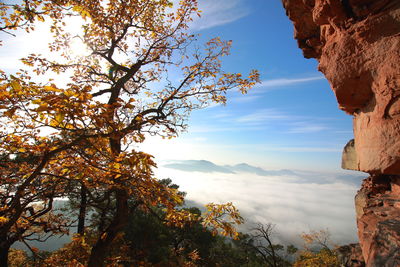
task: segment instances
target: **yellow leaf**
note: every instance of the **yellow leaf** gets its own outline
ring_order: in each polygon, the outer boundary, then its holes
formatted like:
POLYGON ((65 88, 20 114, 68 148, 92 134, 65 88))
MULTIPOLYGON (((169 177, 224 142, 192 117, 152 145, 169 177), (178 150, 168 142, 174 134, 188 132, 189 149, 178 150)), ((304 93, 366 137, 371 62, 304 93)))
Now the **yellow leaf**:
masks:
POLYGON ((121 164, 119 163, 114 163, 114 168, 116 169, 120 169, 121 168, 121 164))
POLYGON ((124 108, 131 109, 135 107, 131 104, 129 103, 125 105, 124 108))
POLYGON ((20 91, 22 88, 20 84, 17 80, 12 80, 10 83, 12 87, 15 91, 20 91))
POLYGON ((0 225, 2 225, 8 222, 10 220, 8 218, 0 216, 0 225))
POLYGON ((59 123, 60 123, 64 120, 65 116, 65 114, 61 113, 57 113, 55 117, 55 120, 59 123))
POLYGON ((77 5, 75 5, 72 9, 72 10, 77 12, 85 19, 87 17, 91 17, 89 12, 87 10, 86 11, 84 7, 77 5))
POLYGON ((65 92, 64 90, 64 95, 68 97, 76 96, 76 93, 74 91, 70 90, 66 90, 65 92))
POLYGON ((40 22, 44 22, 45 20, 43 16, 37 16, 37 18, 40 22))
POLYGON ((40 106, 35 110, 38 112, 44 111, 48 110, 48 104, 47 103, 44 103, 40 104, 40 106))
POLYGON ((77 12, 81 12, 83 9, 83 7, 78 5, 74 5, 76 6, 73 6, 72 10, 77 12))
POLYGON ((15 106, 14 108, 11 108, 11 109, 4 112, 4 115, 10 118, 12 118, 12 117, 14 114, 16 110, 15 106))
POLYGON ((104 240, 107 238, 107 233, 103 233, 101 236, 101 239, 104 240))
POLYGON ((57 127, 59 124, 59 122, 55 120, 51 120, 50 122, 50 126, 55 127, 57 127))
POLYGON ((42 88, 46 91, 54 91, 55 87, 54 89, 52 86, 45 86, 42 88))

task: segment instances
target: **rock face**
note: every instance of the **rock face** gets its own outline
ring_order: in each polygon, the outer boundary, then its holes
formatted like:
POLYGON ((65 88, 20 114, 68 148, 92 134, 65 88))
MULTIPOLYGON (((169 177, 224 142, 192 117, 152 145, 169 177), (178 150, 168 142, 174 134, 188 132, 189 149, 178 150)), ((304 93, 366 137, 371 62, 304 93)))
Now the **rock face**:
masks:
POLYGON ((356 195, 356 210, 358 226, 358 232, 360 243, 362 247, 364 259, 369 264, 366 266, 400 266, 400 175, 374 175, 364 180, 362 187, 356 195))
POLYGON ((343 150, 342 157, 342 167, 343 169, 354 170, 358 170, 357 157, 356 151, 355 150, 355 146, 354 139, 351 139, 346 145, 343 150))
POLYGON ((400 151, 400 0, 282 0, 288 16, 293 22, 295 30, 295 37, 306 58, 316 58, 319 63, 319 70, 325 74, 336 96, 340 108, 353 116, 354 142, 347 145, 343 155, 343 167, 370 173, 371 177, 366 179, 356 197, 357 221, 361 248, 367 266, 400 266, 400 151))
POLYGON ((283 0, 289 18, 293 21, 295 28, 295 37, 306 58, 316 58, 319 62, 319 70, 324 73, 336 95, 340 108, 350 114, 354 115, 355 148, 358 156, 357 161, 358 170, 371 173, 400 174, 400 23, 400 0, 283 0))
POLYGON ((348 245, 342 246, 338 248, 335 250, 341 267, 364 267, 365 265, 364 259, 362 253, 361 248, 359 244, 350 244, 348 245))

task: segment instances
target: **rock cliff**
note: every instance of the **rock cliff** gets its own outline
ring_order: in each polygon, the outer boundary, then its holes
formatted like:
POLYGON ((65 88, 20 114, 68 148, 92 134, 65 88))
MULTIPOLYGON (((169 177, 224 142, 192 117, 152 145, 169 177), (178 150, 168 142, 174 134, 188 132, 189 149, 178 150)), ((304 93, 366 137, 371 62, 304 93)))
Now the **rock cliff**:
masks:
POLYGON ((350 244, 348 245, 342 246, 336 249, 335 251, 338 256, 338 261, 339 259, 340 266, 349 267, 365 267, 365 264, 360 245, 358 244, 350 244))
POLYGON ((393 265, 400 252, 392 249, 400 247, 400 207, 399 203, 400 193, 398 189, 400 176, 400 0, 282 0, 289 17, 293 22, 295 30, 295 37, 306 58, 316 58, 319 63, 319 69, 327 78, 336 96, 340 108, 353 116, 354 143, 348 144, 344 153, 343 167, 370 173, 371 177, 364 182, 356 198, 358 224, 360 243, 367 266, 400 266, 399 262, 393 265))
POLYGON ((400 176, 396 175, 370 175, 372 176, 364 180, 362 187, 359 191, 355 199, 359 239, 363 252, 364 259, 368 266, 400 266, 400 176))

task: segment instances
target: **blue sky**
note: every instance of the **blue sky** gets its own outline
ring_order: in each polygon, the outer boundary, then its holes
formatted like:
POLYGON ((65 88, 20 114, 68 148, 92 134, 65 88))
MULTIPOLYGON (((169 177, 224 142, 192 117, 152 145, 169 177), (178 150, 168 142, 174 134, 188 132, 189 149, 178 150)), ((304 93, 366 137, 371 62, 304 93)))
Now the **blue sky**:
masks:
MULTIPOLYGON (((203 16, 193 22, 191 29, 195 33, 200 34, 199 43, 203 43, 216 36, 226 40, 234 40, 230 56, 223 58, 225 71, 247 73, 252 69, 258 69, 261 75, 262 83, 245 95, 235 92, 229 93, 227 106, 215 106, 193 112, 188 122, 189 128, 176 139, 168 141, 150 137, 142 148, 155 155, 157 160, 208 159, 221 164, 233 164, 245 161, 251 164, 273 169, 292 168, 307 170, 340 171, 341 151, 346 142, 352 138, 351 117, 338 109, 334 95, 322 74, 317 71, 317 60, 304 58, 293 37, 293 26, 287 17, 280 0, 201 0, 200 7, 203 11, 203 16)), ((27 43, 26 35, 20 34, 16 37, 6 35, 2 37, 6 44, 0 51, 3 69, 13 72, 22 66, 17 59, 32 53, 47 53, 47 42, 51 40, 46 27, 40 24, 27 43)), ((72 30, 80 25, 71 25, 72 30)))
POLYGON ((317 60, 303 58, 302 53, 293 37, 293 26, 286 16, 280 1, 249 0, 215 1, 204 0, 202 5, 204 16, 192 24, 200 35, 200 42, 219 36, 226 40, 233 40, 232 54, 224 59, 224 66, 227 71, 246 73, 253 68, 260 70, 262 83, 245 95, 230 92, 227 106, 216 106, 193 112, 189 124, 188 132, 183 134, 176 140, 168 142, 153 139, 145 149, 150 150, 160 159, 180 159, 181 155, 190 159, 206 158, 222 163, 235 163, 243 161, 269 168, 284 168, 313 169, 335 171, 340 171, 341 149, 352 136, 351 117, 339 110, 333 93, 323 75, 317 71, 317 60), (169 151, 167 155, 160 151, 160 146, 164 147, 163 151, 169 151), (154 143, 155 149, 150 148, 154 143), (189 154, 187 147, 191 147, 189 154))
MULTIPOLYGON (((338 109, 335 97, 323 75, 317 71, 317 60, 304 58, 293 37, 293 25, 286 16, 280 0, 200 0, 200 7, 203 11, 203 17, 192 22, 192 32, 200 34, 199 42, 205 42, 216 35, 226 40, 234 40, 231 55, 225 58, 223 63, 226 71, 246 73, 252 69, 259 69, 262 82, 246 95, 231 91, 226 106, 213 106, 193 112, 188 122, 189 128, 177 138, 166 140, 151 136, 139 148, 154 155, 159 167, 155 174, 161 178, 171 177, 186 192, 188 200, 197 203, 233 201, 250 222, 276 222, 281 242, 299 242, 298 234, 307 230, 329 229, 337 243, 341 244, 356 241, 356 233, 353 198, 360 184, 362 173, 340 170, 342 147, 353 137, 351 117, 338 109), (241 163, 250 164, 244 170, 234 165, 241 163), (233 172, 220 172, 221 168, 231 168, 233 172), (291 171, 280 171, 285 168, 291 171)), ((39 27, 35 37, 20 35, 16 37, 2 36, 6 41, 0 52, 1 68, 13 72, 20 67, 17 59, 30 53, 45 51, 47 36, 44 28, 39 27)))
POLYGON ((203 0, 200 6, 204 12, 202 18, 192 23, 196 32, 201 34, 201 42, 217 36, 233 41, 232 54, 223 61, 226 71, 246 73, 253 68, 260 70, 262 83, 245 95, 235 92, 230 93, 227 106, 213 106, 202 110, 194 111, 188 123, 189 127, 187 132, 172 140, 149 138, 142 148, 156 156, 160 166, 156 173, 161 177, 170 177, 187 193, 187 199, 200 204, 231 201, 238 207, 250 225, 254 222, 271 222, 277 225, 277 240, 284 243, 300 244, 299 234, 314 229, 329 229, 333 239, 338 245, 357 241, 353 198, 365 174, 340 170, 342 147, 352 138, 352 118, 339 109, 334 95, 326 79, 317 69, 317 60, 304 58, 293 37, 293 26, 287 17, 280 1, 251 0, 203 0), (241 163, 249 164, 253 171, 233 167, 241 163), (232 167, 233 173, 220 170, 232 167), (293 172, 280 171, 287 168, 293 172))

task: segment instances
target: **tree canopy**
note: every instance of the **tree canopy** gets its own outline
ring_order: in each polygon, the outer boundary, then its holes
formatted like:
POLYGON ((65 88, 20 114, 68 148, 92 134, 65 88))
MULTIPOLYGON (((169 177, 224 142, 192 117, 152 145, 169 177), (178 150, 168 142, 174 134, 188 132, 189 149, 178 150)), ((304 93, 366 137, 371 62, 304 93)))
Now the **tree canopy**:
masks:
MULTIPOLYGON (((102 266, 112 243, 127 223, 130 211, 128 202, 133 199, 138 207, 147 208, 163 205, 168 223, 178 226, 197 218, 192 213, 174 208, 183 201, 177 190, 160 183, 153 174, 155 163, 151 155, 135 150, 132 144, 143 142, 148 135, 159 135, 169 138, 174 137, 186 127, 185 122, 192 110, 204 107, 212 102, 225 103, 227 90, 237 89, 244 93, 259 80, 258 71, 253 71, 246 77, 239 73, 224 73, 220 59, 228 54, 232 42, 214 38, 201 47, 196 42, 196 35, 190 32, 189 25, 194 16, 200 16, 196 0, 184 0, 174 5, 169 0, 78 0, 25 0, 18 3, 0 2, 0 32, 15 35, 21 30, 34 31, 37 23, 47 23, 54 39, 49 45, 52 55, 31 54, 22 59, 27 68, 12 74, 0 71, 0 111, 2 115, 0 122, 0 170, 2 178, 0 182, 0 266, 7 266, 7 257, 10 246, 18 240, 22 241, 38 234, 55 234, 67 231, 68 219, 52 211, 55 198, 71 197, 71 193, 80 192, 80 208, 104 205, 103 213, 104 225, 99 227, 95 242, 89 253, 88 266, 102 266), (84 55, 74 55, 71 50, 75 41, 82 43, 87 51, 84 55), (71 34, 66 28, 72 19, 81 23, 78 33, 71 34), (47 78, 52 72, 63 78, 64 82, 47 78)), ((233 224, 242 221, 236 209, 230 205, 210 205, 205 223, 218 228, 225 234, 234 235, 233 224), (223 213, 232 219, 219 222, 223 213)))

